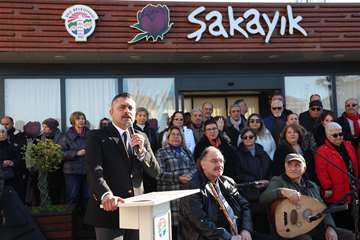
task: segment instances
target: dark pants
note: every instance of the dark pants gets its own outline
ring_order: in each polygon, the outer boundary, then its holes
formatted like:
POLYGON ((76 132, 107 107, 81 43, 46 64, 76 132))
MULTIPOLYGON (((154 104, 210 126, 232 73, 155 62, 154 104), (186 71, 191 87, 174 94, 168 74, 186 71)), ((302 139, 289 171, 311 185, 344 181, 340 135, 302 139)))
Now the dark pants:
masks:
POLYGON ((65 180, 66 198, 66 202, 67 204, 76 205, 80 204, 81 208, 85 208, 87 204, 87 202, 90 196, 86 180, 86 176, 84 175, 72 174, 65 174, 65 180))
POLYGON ((96 236, 96 240, 139 240, 139 231, 137 230, 119 229, 101 228, 95 227, 96 236))

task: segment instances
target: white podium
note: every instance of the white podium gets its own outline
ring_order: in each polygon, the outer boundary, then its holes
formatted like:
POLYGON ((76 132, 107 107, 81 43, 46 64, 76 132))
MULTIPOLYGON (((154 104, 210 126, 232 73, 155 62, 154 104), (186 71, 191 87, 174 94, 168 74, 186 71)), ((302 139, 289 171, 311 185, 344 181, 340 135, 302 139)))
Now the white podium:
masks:
POLYGON ((170 191, 156 192, 140 195, 125 199, 124 203, 119 204, 119 227, 125 229, 139 229, 139 240, 172 240, 171 225, 171 216, 170 201, 200 192, 199 188, 193 190, 186 190, 170 191))

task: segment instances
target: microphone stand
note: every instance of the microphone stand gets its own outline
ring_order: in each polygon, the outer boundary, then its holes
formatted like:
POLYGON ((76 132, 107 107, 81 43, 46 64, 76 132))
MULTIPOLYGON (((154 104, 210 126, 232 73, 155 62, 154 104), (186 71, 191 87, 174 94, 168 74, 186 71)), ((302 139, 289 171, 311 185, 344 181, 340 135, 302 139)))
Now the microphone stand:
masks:
POLYGON ((355 238, 356 240, 360 240, 359 225, 359 191, 360 181, 353 175, 349 172, 346 171, 341 168, 336 164, 327 159, 326 157, 321 154, 317 153, 314 153, 318 156, 337 169, 341 172, 349 176, 350 180, 350 188, 351 188, 349 193, 347 193, 342 197, 339 199, 341 200, 350 194, 353 195, 352 201, 351 206, 352 204, 351 212, 352 217, 353 215, 354 224, 355 238))

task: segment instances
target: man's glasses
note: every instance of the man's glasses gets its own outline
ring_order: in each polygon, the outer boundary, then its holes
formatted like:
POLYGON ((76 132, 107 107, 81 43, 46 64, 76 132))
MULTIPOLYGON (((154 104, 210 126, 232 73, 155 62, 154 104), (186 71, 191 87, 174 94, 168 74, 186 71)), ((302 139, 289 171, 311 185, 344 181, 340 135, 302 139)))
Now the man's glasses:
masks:
POLYGON ((274 110, 280 110, 278 111, 282 110, 282 107, 272 107, 272 110, 276 111, 274 110))
POLYGON ((321 111, 322 108, 318 107, 311 107, 311 109, 310 107, 311 111, 321 111))
POLYGON ((355 104, 346 104, 346 107, 355 107, 359 104, 353 103, 355 104))
POLYGON ((207 128, 209 129, 205 129, 205 131, 212 132, 216 131, 219 129, 217 128, 207 128))
POLYGON ((247 139, 251 140, 254 139, 254 135, 245 135, 241 137, 243 140, 247 140, 247 139))
POLYGON ((250 119, 249 122, 252 123, 261 123, 261 120, 259 119, 250 119))
POLYGON ((330 135, 335 138, 342 137, 343 135, 343 133, 341 132, 339 133, 337 133, 330 135))

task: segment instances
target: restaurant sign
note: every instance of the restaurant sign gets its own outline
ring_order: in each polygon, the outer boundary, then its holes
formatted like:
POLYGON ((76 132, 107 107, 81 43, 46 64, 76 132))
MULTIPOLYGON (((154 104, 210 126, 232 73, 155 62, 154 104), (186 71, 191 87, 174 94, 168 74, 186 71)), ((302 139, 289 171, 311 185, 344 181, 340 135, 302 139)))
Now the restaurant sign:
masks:
POLYGON ((229 24, 228 30, 223 24, 223 17, 222 13, 216 10, 211 11, 205 15, 205 21, 199 20, 199 15, 205 12, 206 8, 203 6, 198 7, 189 14, 187 18, 190 23, 198 25, 199 29, 187 35, 187 39, 193 39, 196 41, 200 41, 206 30, 214 37, 223 37, 225 38, 234 37, 236 33, 243 35, 246 39, 251 35, 259 34, 265 37, 265 43, 269 43, 274 32, 278 24, 280 23, 279 32, 281 36, 285 36, 286 30, 290 35, 294 34, 294 30, 299 31, 302 35, 307 36, 307 32, 301 26, 302 16, 294 16, 294 14, 291 6, 287 4, 286 16, 280 16, 278 9, 274 12, 272 20, 266 13, 262 13, 254 8, 249 9, 244 12, 243 16, 237 17, 234 16, 234 9, 229 5, 227 9, 227 16, 229 24), (265 30, 263 26, 267 26, 265 30))

